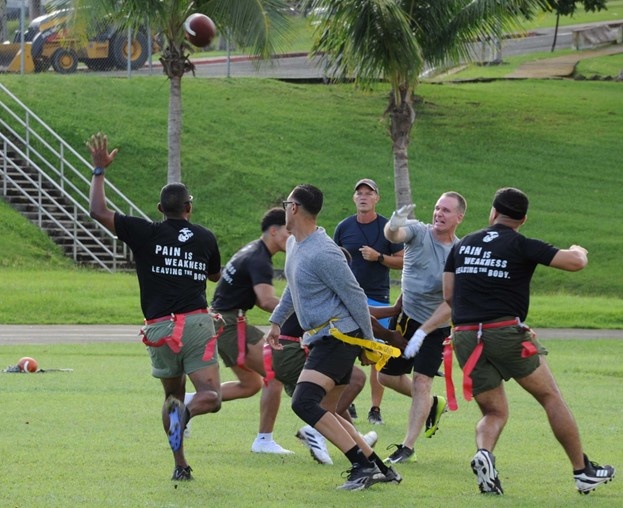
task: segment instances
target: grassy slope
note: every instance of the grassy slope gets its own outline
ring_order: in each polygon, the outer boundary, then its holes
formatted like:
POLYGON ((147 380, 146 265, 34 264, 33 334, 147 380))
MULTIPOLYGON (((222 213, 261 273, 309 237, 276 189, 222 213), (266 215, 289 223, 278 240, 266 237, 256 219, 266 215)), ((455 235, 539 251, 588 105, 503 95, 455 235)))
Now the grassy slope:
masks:
MULTIPOLYGON (((527 235, 541 237, 561 246, 579 242, 590 250, 591 263, 586 271, 573 274, 540 269, 534 284, 538 293, 615 296, 621 295, 621 270, 615 256, 621 245, 604 213, 603 203, 608 203, 608 217, 620 216, 622 205, 616 194, 621 182, 618 167, 623 153, 620 142, 623 126, 620 118, 623 102, 619 84, 558 81, 433 86, 424 84, 417 89, 424 101, 420 103, 410 149, 413 196, 421 219, 427 220, 437 195, 451 187, 467 196, 470 208, 460 232, 465 233, 484 225, 493 191, 504 184, 524 188, 531 197, 531 217, 524 230, 527 235)), ((381 213, 388 215, 393 208, 391 152, 381 114, 385 104, 385 88, 364 94, 346 86, 293 85, 265 80, 206 80, 184 79, 183 174, 195 197, 195 220, 208 225, 218 236, 225 257, 259 234, 257 224, 265 208, 276 205, 297 182, 310 181, 324 189, 327 203, 320 220, 331 233, 338 220, 352 212, 352 182, 365 175, 377 179, 382 189, 381 213)), ((80 146, 90 133, 102 128, 122 150, 109 178, 147 211, 152 210, 159 188, 166 181, 166 114, 168 84, 161 78, 112 79, 48 74, 22 77, 6 76, 3 82, 75 146, 80 146)), ((53 245, 2 205, 0 231, 6 244, 2 267, 67 266, 53 245)), ((8 271, 3 279, 12 289, 12 297, 4 306, 11 317, 11 303, 21 306, 20 293, 26 302, 33 291, 23 290, 25 275, 8 271)), ((610 326, 622 326, 618 299, 602 321, 610 326)), ((134 294, 135 288, 122 276, 118 286, 134 294)), ((52 283, 46 301, 52 300, 59 283, 52 283)), ((275 265, 283 264, 283 256, 276 256, 275 265)), ((92 275, 87 275, 87 293, 92 275)))

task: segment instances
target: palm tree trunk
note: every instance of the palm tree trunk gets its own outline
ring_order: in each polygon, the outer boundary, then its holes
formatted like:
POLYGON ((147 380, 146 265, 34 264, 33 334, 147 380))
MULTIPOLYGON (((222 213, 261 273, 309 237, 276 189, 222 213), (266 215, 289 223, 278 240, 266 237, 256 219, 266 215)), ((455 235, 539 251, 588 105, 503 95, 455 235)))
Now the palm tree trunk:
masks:
POLYGON ((408 163, 409 159, 408 153, 408 149, 410 141, 410 134, 415 118, 415 111, 412 106, 411 90, 402 88, 400 91, 399 104, 396 104, 396 97, 393 93, 387 110, 390 120, 389 130, 392 143, 392 148, 394 168, 394 181, 396 204, 396 209, 412 202, 408 163))
POLYGON ((181 147, 182 115, 181 76, 173 75, 170 79, 169 114, 168 121, 168 164, 167 183, 181 182, 181 147))

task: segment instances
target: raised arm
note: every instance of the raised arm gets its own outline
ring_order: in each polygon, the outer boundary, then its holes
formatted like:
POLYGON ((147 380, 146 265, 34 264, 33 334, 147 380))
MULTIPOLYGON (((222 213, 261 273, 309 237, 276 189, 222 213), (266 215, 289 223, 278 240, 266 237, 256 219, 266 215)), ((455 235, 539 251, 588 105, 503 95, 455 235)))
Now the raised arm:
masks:
POLYGON ((384 232, 386 239, 393 243, 403 243, 406 238, 406 234, 404 227, 407 223, 407 217, 412 212, 415 207, 414 203, 409 205, 406 205, 393 212, 391 217, 384 227, 384 232))
POLYGON ((106 205, 105 188, 105 169, 112 163, 118 152, 117 147, 109 153, 107 136, 100 132, 90 137, 86 145, 90 152, 93 165, 93 173, 91 184, 89 201, 90 207, 90 216, 94 219, 99 222, 111 232, 115 234, 114 217, 114 211, 110 210, 106 205))

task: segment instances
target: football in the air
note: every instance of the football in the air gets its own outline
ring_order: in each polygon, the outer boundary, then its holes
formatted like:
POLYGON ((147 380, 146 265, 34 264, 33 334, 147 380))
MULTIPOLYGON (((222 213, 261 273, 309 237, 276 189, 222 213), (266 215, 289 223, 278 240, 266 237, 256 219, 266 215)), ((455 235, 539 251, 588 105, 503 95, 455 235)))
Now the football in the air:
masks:
POLYGON ((19 360, 18 365, 21 372, 30 373, 35 373, 38 369, 38 363, 34 358, 30 357, 24 357, 19 360))
POLYGON ((185 38, 193 45, 202 48, 208 46, 212 41, 216 35, 216 27, 213 21, 206 15, 200 13, 196 13, 191 15, 185 20, 184 25, 185 38))

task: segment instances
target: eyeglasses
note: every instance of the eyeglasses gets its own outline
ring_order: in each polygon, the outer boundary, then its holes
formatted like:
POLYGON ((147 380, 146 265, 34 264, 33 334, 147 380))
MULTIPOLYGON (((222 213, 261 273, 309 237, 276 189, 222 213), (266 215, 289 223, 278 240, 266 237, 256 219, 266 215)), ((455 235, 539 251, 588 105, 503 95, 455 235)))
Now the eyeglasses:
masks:
POLYGON ((283 201, 282 204, 283 209, 286 210, 289 203, 290 204, 294 204, 298 206, 300 206, 300 204, 294 201, 283 201))

